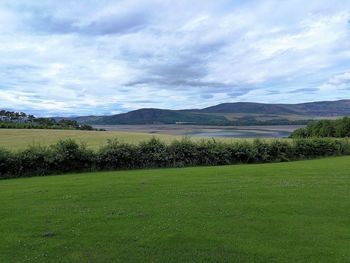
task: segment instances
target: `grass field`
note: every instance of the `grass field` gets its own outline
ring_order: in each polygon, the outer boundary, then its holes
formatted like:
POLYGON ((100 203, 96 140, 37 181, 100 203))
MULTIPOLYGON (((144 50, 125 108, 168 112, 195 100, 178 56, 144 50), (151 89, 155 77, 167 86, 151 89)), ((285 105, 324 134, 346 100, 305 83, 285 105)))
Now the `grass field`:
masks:
MULTIPOLYGON (((0 147, 15 150, 20 150, 25 148, 30 145, 50 145, 57 142, 58 140, 71 138, 79 142, 83 142, 87 144, 87 146, 95 149, 107 142, 107 139, 117 139, 123 142, 132 143, 138 143, 154 137, 158 138, 165 142, 170 142, 176 139, 180 139, 184 136, 169 135, 165 134, 156 134, 132 132, 106 131, 89 131, 67 130, 52 130, 18 129, 0 129, 0 147)), ((211 139, 206 137, 191 137, 192 140, 196 140, 211 139)), ((227 141, 237 140, 238 139, 222 138, 216 138, 216 140, 227 141)))
POLYGON ((146 170, 93 173, 5 180, 0 181, 0 262, 190 262, 350 262, 350 156, 316 160, 274 164, 146 170))
POLYGON ((96 148, 106 143, 107 139, 113 139, 117 138, 123 142, 136 143, 152 138, 154 136, 164 141, 171 141, 177 138, 182 138, 177 136, 161 134, 154 135, 145 133, 137 133, 110 131, 89 131, 67 130, 54 130, 8 129, 0 129, 0 147, 16 150, 25 148, 29 145, 48 145, 56 143, 58 140, 71 138, 79 142, 83 142, 92 148, 96 148))

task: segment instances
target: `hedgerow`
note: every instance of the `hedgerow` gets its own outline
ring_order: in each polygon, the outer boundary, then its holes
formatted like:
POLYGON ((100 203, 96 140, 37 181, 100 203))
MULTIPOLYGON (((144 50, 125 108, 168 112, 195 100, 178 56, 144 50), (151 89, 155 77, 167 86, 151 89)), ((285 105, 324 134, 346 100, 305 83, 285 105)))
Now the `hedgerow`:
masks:
POLYGON ((271 141, 256 140, 252 142, 240 141, 230 143, 220 142, 214 140, 194 142, 187 138, 167 144, 155 138, 137 145, 123 143, 113 139, 96 151, 89 149, 83 144, 79 144, 72 140, 62 140, 50 147, 32 146, 20 152, 13 152, 0 148, 0 178, 15 178, 39 175, 40 176, 73 172, 130 169, 165 167, 174 167, 223 165, 245 163, 257 163, 280 162, 307 159, 318 157, 346 155, 350 155, 350 141, 346 139, 328 139, 323 138, 307 139, 297 139, 290 141, 277 140, 271 141))

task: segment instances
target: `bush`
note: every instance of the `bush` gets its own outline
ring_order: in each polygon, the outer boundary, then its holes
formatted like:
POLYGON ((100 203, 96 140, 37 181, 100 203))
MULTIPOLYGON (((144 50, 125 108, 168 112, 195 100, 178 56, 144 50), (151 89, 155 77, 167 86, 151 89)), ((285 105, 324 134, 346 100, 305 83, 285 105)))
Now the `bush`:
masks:
POLYGON ((340 119, 334 120, 324 120, 314 121, 309 124, 304 128, 296 129, 290 136, 290 138, 312 138, 310 137, 319 138, 332 137, 341 138, 350 137, 350 117, 345 117, 340 119))
POLYGON ((15 173, 21 176, 32 175, 43 175, 51 173, 50 161, 50 157, 52 153, 49 148, 38 146, 30 146, 29 148, 23 151, 16 154, 16 168, 15 173))
POLYGON ((0 178, 13 178, 26 176, 55 174, 70 172, 143 168, 164 167, 179 167, 201 165, 221 165, 241 163, 254 163, 275 162, 305 159, 316 157, 350 154, 350 141, 345 139, 296 139, 290 142, 278 140, 268 142, 255 139, 253 142, 239 141, 232 143, 224 143, 213 140, 197 142, 193 142, 186 138, 180 141, 175 141, 168 145, 154 138, 149 141, 134 145, 120 142, 116 140, 108 141, 108 143, 97 151, 92 151, 82 144, 78 144, 72 140, 60 141, 56 144, 49 147, 32 146, 25 150, 17 153, 13 153, 6 150, 0 149, 0 178))
POLYGON ((210 141, 203 141, 198 144, 197 154, 199 158, 199 164, 204 165, 219 165, 230 164, 231 162, 230 153, 229 149, 226 144, 220 142, 216 142, 214 139, 210 141))
POLYGON ((17 174, 13 172, 15 165, 14 154, 4 149, 0 149, 0 178, 7 178, 11 176, 11 175, 15 176, 17 174))
POLYGON ((341 142, 337 140, 327 139, 301 139, 297 140, 294 140, 293 145, 294 143, 294 149, 296 157, 300 159, 308 159, 314 157, 330 156, 335 155, 340 155, 345 153, 344 150, 343 146, 341 142))
POLYGON ((69 139, 67 140, 61 140, 56 144, 52 146, 48 156, 50 165, 51 171, 58 172, 84 171, 90 170, 94 170, 95 168, 94 166, 96 157, 93 151, 86 148, 85 144, 78 144, 73 140, 69 139))
POLYGON ((280 140, 276 140, 270 143, 270 150, 271 160, 278 162, 283 162, 293 160, 294 155, 295 157, 294 149, 290 143, 281 141, 280 140))
POLYGON ((228 146, 230 154, 231 164, 240 163, 249 163, 253 162, 254 153, 253 151, 252 144, 247 142, 248 141, 240 141, 228 146))
POLYGON ((97 165, 100 169, 104 170, 125 169, 137 168, 139 159, 138 154, 137 147, 133 145, 120 142, 116 140, 108 140, 107 145, 102 147, 98 152, 97 157, 97 165))
POLYGON ((171 161, 171 157, 170 153, 169 148, 166 144, 155 138, 153 138, 147 142, 141 142, 138 147, 138 158, 137 162, 139 167, 144 168, 149 167, 163 167, 170 166, 171 161))
POLYGON ((172 164, 170 164, 174 167, 181 167, 185 166, 196 165, 199 163, 198 159, 199 157, 197 144, 196 144, 188 139, 189 138, 185 138, 180 141, 177 140, 172 142, 169 147, 170 157, 171 155, 172 164))

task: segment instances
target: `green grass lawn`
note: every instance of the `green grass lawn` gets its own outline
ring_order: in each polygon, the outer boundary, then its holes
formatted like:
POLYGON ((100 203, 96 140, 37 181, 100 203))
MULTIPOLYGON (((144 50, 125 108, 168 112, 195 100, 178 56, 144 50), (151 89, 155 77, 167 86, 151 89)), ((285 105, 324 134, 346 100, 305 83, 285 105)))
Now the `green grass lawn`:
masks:
POLYGON ((199 262, 350 262, 350 156, 316 160, 274 164, 145 170, 91 173, 6 180, 0 181, 0 262, 199 262))

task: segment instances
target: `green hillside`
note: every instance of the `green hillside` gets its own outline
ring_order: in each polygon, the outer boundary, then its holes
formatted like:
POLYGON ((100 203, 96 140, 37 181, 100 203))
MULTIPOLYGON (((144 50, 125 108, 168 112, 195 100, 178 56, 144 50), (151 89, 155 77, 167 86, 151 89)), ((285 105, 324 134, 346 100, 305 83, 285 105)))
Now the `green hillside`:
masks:
POLYGON ((341 100, 337 101, 326 101, 295 104, 272 104, 244 102, 230 103, 224 103, 214 106, 201 109, 175 110, 146 108, 109 116, 85 116, 71 118, 81 123, 114 125, 112 124, 174 124, 179 122, 186 123, 212 125, 270 125, 307 124, 311 119, 326 118, 330 118, 350 115, 350 100, 341 100))
POLYGON ((0 262, 148 262, 338 262, 348 262, 350 258, 350 219, 349 215, 350 197, 350 156, 317 160, 275 164, 147 170, 93 173, 6 180, 0 181, 0 205, 1 209, 0 226, 0 262))
POLYGON ((169 110, 155 109, 139 109, 141 110, 132 111, 127 113, 103 117, 92 122, 95 124, 151 124, 155 123, 172 124, 179 122, 193 123, 202 124, 226 124, 228 123, 227 119, 223 116, 212 115, 192 112, 180 111, 169 110))

